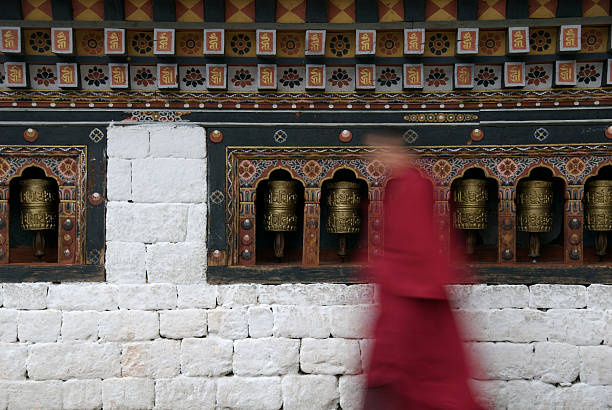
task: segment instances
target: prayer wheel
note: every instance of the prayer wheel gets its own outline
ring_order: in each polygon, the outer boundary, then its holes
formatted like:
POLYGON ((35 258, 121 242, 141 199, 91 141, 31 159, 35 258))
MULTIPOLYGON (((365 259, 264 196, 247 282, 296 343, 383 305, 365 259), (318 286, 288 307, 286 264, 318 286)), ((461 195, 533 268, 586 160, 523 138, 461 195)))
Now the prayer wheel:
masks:
POLYGON ((265 197, 265 204, 266 210, 263 220, 264 230, 276 233, 274 241, 274 256, 280 259, 284 256, 284 232, 292 232, 297 230, 297 222, 296 207, 298 196, 298 181, 269 181, 269 189, 265 197))
POLYGON ((55 229, 57 226, 57 200, 58 194, 52 181, 44 179, 26 179, 19 181, 20 189, 19 199, 21 212, 21 216, 20 220, 22 230, 28 230, 35 231, 33 242, 34 255, 39 258, 45 255, 45 244, 43 230, 55 229))
POLYGON ((612 181, 608 180, 596 180, 587 184, 585 191, 585 229, 597 232, 596 233, 595 247, 597 256, 602 256, 606 255, 607 243, 607 231, 612 231, 612 181))
POLYGON ((486 229, 487 225, 487 209, 488 193, 486 187, 486 180, 480 179, 462 179, 457 182, 453 193, 453 197, 455 208, 453 215, 453 224, 456 229, 466 230, 466 252, 471 255, 474 251, 476 239, 476 230, 486 229))
POLYGON ((360 186, 357 182, 340 181, 329 184, 329 192, 327 198, 328 212, 326 229, 328 233, 339 234, 338 256, 343 260, 347 255, 346 244, 347 234, 352 234, 360 232, 361 220, 359 209, 361 199, 359 191, 360 186))
POLYGON ((529 256, 535 258, 540 256, 540 239, 538 234, 541 232, 550 232, 552 229, 553 217, 552 213, 553 193, 553 187, 552 182, 537 180, 522 181, 518 187, 518 200, 517 231, 529 232, 529 256))

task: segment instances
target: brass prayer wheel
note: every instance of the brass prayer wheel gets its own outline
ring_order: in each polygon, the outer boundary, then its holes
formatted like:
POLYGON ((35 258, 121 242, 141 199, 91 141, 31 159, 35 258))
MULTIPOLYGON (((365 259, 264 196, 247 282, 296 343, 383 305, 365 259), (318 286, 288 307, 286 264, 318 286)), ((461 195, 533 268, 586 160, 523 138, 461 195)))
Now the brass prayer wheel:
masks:
POLYGON ((538 180, 522 181, 518 188, 518 201, 517 230, 520 231, 533 233, 542 232, 548 232, 552 230, 553 216, 552 217, 553 187, 552 182, 538 180))
POLYGON ((57 228, 57 200, 58 194, 52 181, 44 179, 26 179, 19 181, 20 189, 20 193, 19 197, 21 213, 21 226, 23 230, 32 230, 37 231, 57 228))
POLYGON ((269 189, 265 197, 265 204, 266 210, 263 220, 264 229, 267 231, 278 232, 291 232, 297 230, 297 222, 296 207, 298 196, 298 181, 269 181, 269 189))
POLYGON ((360 232, 361 218, 359 212, 359 208, 361 199, 359 191, 360 185, 355 182, 342 181, 329 183, 329 192, 327 196, 328 213, 327 220, 327 232, 338 234, 349 234, 360 232))
POLYGON ((486 180, 478 179, 462 179, 457 181, 453 196, 455 207, 453 218, 454 227, 463 230, 473 230, 486 229, 487 225, 487 209, 488 193, 486 187, 486 180))
POLYGON ((585 229, 593 231, 612 231, 612 180, 596 180, 587 184, 585 192, 585 229))

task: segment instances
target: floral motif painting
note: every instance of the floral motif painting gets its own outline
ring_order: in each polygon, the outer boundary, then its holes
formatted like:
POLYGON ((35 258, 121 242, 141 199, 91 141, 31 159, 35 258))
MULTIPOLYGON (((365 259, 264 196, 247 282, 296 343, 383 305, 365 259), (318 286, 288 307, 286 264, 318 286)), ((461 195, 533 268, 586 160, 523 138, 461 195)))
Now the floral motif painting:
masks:
POLYGON ((304 57, 305 36, 305 32, 278 32, 277 35, 277 57, 304 57))
POLYGON ((55 64, 42 65, 34 64, 29 64, 29 72, 30 84, 32 89, 44 89, 48 90, 53 89, 59 89, 56 66, 55 64))
POLYGON ((256 57, 255 42, 255 32, 237 32, 231 31, 226 33, 225 46, 226 55, 232 57, 256 57))
POLYGON ((498 89, 502 88, 503 72, 503 66, 499 65, 491 64, 486 65, 476 65, 474 68, 474 90, 489 90, 498 89))
POLYGON ((335 66, 333 67, 326 67, 326 91, 348 91, 355 91, 355 66, 335 66))
POLYGON ((553 64, 527 64, 525 67, 525 71, 526 75, 525 80, 525 89, 546 89, 552 87, 553 79, 553 64))
POLYGON ((228 90, 233 91, 253 91, 257 90, 257 66, 228 66, 228 90))
POLYGON ((200 56, 203 54, 203 34, 202 30, 191 30, 189 31, 178 31, 176 34, 176 50, 177 56, 185 56, 189 57, 200 56))
POLYGON ((279 91, 305 91, 305 66, 278 66, 277 69, 278 87, 277 87, 279 91))
POLYGON ((599 62, 578 62, 576 66, 576 72, 577 76, 576 81, 576 88, 597 88, 601 87, 602 83, 603 71, 603 63, 599 62))
POLYGON ((326 37, 326 45, 325 56, 335 58, 347 58, 355 56, 354 45, 354 41, 355 37, 354 32, 341 33, 327 32, 326 37))
POLYGON ((104 34, 103 30, 77 30, 75 32, 75 42, 77 54, 89 56, 104 56, 104 34))
POLYGON ((157 71, 155 65, 146 66, 138 65, 130 65, 130 85, 131 89, 140 90, 147 90, 151 91, 157 89, 157 71))
POLYGON ((400 31, 389 31, 387 32, 378 32, 377 37, 376 56, 381 57, 403 57, 403 33, 400 31))
POLYGON ((427 32, 425 42, 424 56, 453 56, 455 52, 456 33, 451 31, 446 32, 427 32))
POLYGON ((187 91, 197 91, 206 89, 205 66, 203 65, 191 65, 187 66, 179 66, 179 89, 187 91))
POLYGON ((556 29, 552 28, 547 28, 545 29, 534 29, 530 31, 530 54, 554 54, 556 51, 557 36, 556 29))
POLYGON ((34 55, 53 55, 51 51, 51 42, 50 29, 38 29, 32 30, 24 29, 23 33, 23 37, 24 47, 25 54, 34 55))
POLYGON ((607 52, 608 27, 583 27, 581 37, 582 37, 581 48, 580 53, 592 53, 607 52))
POLYGON ((444 91, 453 89, 453 80, 452 76, 453 70, 453 66, 424 66, 424 91, 444 91))
POLYGON ((485 30, 479 32, 479 50, 478 55, 485 56, 501 56, 505 55, 506 48, 505 41, 505 31, 489 31, 491 30, 483 31, 485 30))
POLYGON ((100 64, 96 65, 79 65, 80 77, 79 81, 81 89, 91 90, 110 89, 109 73, 107 64, 100 64))
POLYGON ((401 91, 403 86, 402 81, 402 74, 403 66, 376 66, 376 91, 386 92, 389 91, 401 91))
POLYGON ((128 55, 135 56, 153 56, 153 31, 127 31, 126 36, 127 40, 126 43, 127 47, 128 55))

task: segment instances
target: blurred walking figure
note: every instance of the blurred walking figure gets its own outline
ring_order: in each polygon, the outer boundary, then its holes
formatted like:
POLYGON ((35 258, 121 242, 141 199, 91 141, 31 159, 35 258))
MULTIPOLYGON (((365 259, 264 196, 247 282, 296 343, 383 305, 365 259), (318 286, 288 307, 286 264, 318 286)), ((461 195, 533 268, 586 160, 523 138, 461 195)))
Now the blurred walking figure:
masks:
POLYGON ((389 150, 381 151, 376 157, 392 170, 394 176, 385 193, 384 254, 370 269, 379 287, 380 310, 374 331, 375 340, 371 358, 364 410, 426 409, 480 409, 469 387, 470 370, 456 323, 448 301, 445 285, 461 281, 449 264, 448 250, 442 248, 434 225, 433 204, 433 189, 431 183, 420 175, 414 163, 414 157, 401 147, 401 138, 370 136, 367 144, 390 146, 389 150))

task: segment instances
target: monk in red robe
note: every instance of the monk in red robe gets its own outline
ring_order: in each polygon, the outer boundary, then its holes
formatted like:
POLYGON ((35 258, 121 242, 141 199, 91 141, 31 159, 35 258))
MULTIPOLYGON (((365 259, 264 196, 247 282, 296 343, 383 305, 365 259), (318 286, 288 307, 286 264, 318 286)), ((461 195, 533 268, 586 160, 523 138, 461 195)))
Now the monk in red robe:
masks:
MULTIPOLYGON (((384 255, 370 270, 379 286, 379 314, 374 331, 375 339, 368 376, 368 387, 365 400, 365 410, 426 409, 480 409, 469 387, 470 369, 455 320, 448 301, 445 285, 463 281, 449 263, 448 251, 441 247, 433 213, 433 189, 431 183, 420 175, 411 158, 394 142, 395 148, 379 155, 379 160, 392 169, 394 180, 389 184, 385 194, 384 223, 384 255)), ((380 137, 374 141, 380 144, 380 137)))

